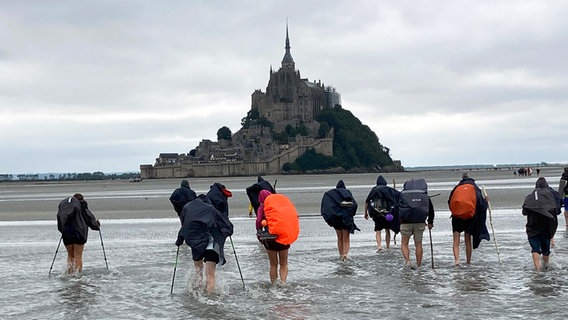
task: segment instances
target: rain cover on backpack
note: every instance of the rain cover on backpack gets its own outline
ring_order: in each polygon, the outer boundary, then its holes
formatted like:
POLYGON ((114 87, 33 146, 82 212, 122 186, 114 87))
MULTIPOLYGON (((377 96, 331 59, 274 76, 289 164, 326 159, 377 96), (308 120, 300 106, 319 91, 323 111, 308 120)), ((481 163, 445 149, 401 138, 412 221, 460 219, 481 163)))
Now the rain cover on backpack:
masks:
POLYGON ((451 212, 452 217, 464 220, 468 220, 474 217, 476 210, 477 197, 476 194, 475 186, 466 182, 455 187, 452 192, 450 197, 449 204, 449 208, 451 212))
POLYGON ((423 179, 412 179, 405 182, 400 195, 399 208, 399 214, 401 222, 410 223, 416 223, 425 222, 428 216, 429 208, 429 198, 427 194, 427 182, 423 179))
POLYGON ((297 240, 300 230, 299 220, 297 211, 294 205, 287 196, 280 194, 269 194, 264 201, 264 211, 267 222, 269 233, 277 236, 275 241, 281 244, 291 244, 297 240))

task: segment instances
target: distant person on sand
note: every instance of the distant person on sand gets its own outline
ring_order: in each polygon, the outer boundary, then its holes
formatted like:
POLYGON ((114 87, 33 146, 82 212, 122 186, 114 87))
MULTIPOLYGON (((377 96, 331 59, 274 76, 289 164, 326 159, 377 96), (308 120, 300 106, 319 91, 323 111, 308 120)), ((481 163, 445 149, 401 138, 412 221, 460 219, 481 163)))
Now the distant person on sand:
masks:
POLYGON ((185 205, 196 198, 197 196, 196 194, 190 187, 188 180, 182 180, 180 187, 174 190, 169 199, 173 206, 175 211, 179 217, 185 205))
POLYGON ((82 257, 85 244, 88 238, 88 229, 100 230, 100 223, 88 208, 88 205, 82 194, 76 193, 74 196, 66 198, 59 203, 57 217, 57 223, 58 229, 62 234, 62 239, 68 254, 67 259, 67 273, 82 272, 82 257))
POLYGON ((215 276, 217 264, 224 265, 226 262, 224 254, 224 244, 227 237, 232 235, 233 231, 233 225, 229 220, 228 216, 216 209, 207 196, 201 194, 195 199, 191 201, 183 207, 180 217, 182 225, 178 233, 178 237, 174 245, 180 247, 185 240, 187 245, 191 247, 191 252, 196 274, 194 284, 197 288, 202 286, 204 263, 205 265, 206 283, 205 288, 207 293, 210 294, 215 290, 215 276))
POLYGON ((257 211, 256 226, 258 240, 262 243, 266 250, 269 261, 269 274, 271 283, 275 284, 279 277, 282 284, 286 283, 288 274, 288 254, 290 246, 298 237, 300 229, 298 215, 294 205, 284 194, 274 194, 264 189, 259 192, 258 199, 259 206, 257 211))
POLYGON ((339 180, 335 188, 324 193, 321 203, 321 214, 327 224, 335 230, 337 237, 337 243, 340 260, 345 261, 348 259, 348 254, 350 247, 350 234, 353 234, 355 230, 361 231, 355 224, 353 218, 356 213, 358 206, 351 192, 347 189, 343 180, 339 180))
POLYGON ((427 185, 425 179, 410 179, 404 183, 403 189, 400 195, 400 199, 397 205, 398 211, 400 218, 400 231, 402 236, 401 245, 401 250, 405 261, 405 265, 413 269, 420 267, 422 262, 423 254, 423 233, 427 224, 428 229, 432 229, 435 214, 433 205, 427 193, 427 185), (412 236, 416 247, 415 248, 416 265, 413 265, 410 260, 410 254, 409 241, 412 236))
POLYGON ((364 218, 368 220, 370 216, 375 224, 374 228, 376 241, 377 245, 377 253, 382 252, 383 251, 382 247, 381 230, 385 230, 386 249, 390 250, 390 231, 392 230, 395 238, 398 232, 400 232, 400 221, 396 206, 399 200, 400 192, 393 188, 387 186, 387 182, 381 174, 376 181, 376 186, 371 189, 365 201, 364 218))
POLYGON ((560 196, 563 200, 564 211, 565 225, 566 230, 568 231, 568 167, 565 167, 560 180, 558 192, 560 196))
POLYGON ((554 236, 558 225, 557 216, 561 211, 561 200, 559 195, 556 191, 549 187, 544 177, 539 177, 536 182, 535 189, 526 197, 522 207, 522 214, 527 216, 526 232, 531 249, 532 258, 535 270, 540 271, 547 268, 549 260, 551 240, 554 236), (542 255, 544 265, 541 267, 540 256, 542 255))
POLYGON ((478 247, 482 239, 488 240, 490 239, 486 224, 486 217, 488 205, 474 179, 470 178, 467 173, 463 173, 461 181, 454 187, 449 196, 448 203, 451 214, 452 222, 453 246, 454 266, 459 266, 460 246, 460 234, 464 231, 464 239, 466 255, 466 263, 468 266, 471 262, 472 250, 478 247))

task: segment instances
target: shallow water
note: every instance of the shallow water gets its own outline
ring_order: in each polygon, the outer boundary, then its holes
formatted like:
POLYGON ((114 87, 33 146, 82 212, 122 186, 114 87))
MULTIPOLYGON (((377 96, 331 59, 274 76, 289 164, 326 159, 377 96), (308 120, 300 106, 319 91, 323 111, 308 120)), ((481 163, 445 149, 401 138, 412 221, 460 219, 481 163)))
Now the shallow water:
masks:
MULTIPOLYGON (((398 241, 388 253, 376 253, 372 223, 357 215, 356 222, 361 229, 352 236, 350 259, 346 263, 338 260, 335 233, 319 216, 302 216, 300 237, 290 250, 288 284, 271 286, 268 279, 268 261, 264 250, 254 238, 254 221, 242 215, 232 219, 236 229, 232 239, 239 264, 237 265, 230 239, 226 243, 227 264, 217 268, 217 290, 211 297, 189 286, 194 274, 189 247, 181 246, 174 285, 174 294, 170 294, 176 254, 175 239, 179 224, 178 218, 134 219, 102 219, 102 236, 109 272, 106 268, 99 233, 91 231, 84 255, 84 270, 81 276, 65 276, 65 248, 59 248, 51 275, 50 268, 60 237, 54 220, 14 221, 0 221, 0 270, 2 277, 0 303, 2 319, 346 319, 486 318, 497 319, 531 318, 564 319, 568 313, 568 306, 562 302, 568 297, 568 238, 562 227, 557 234, 549 271, 534 272, 524 229, 525 219, 518 210, 525 194, 530 192, 535 179, 483 180, 494 200, 492 216, 499 252, 498 256, 494 241, 483 241, 479 249, 473 251, 473 265, 454 268, 453 262, 449 213, 443 205, 437 206, 437 216, 432 234, 434 265, 432 269, 428 232, 424 234, 424 265, 418 270, 404 269, 398 241), (504 200, 498 191, 516 200, 504 200), (244 289, 239 270, 239 265, 245 282, 244 289)), ((322 187, 307 186, 294 189, 284 184, 279 192, 289 193, 302 212, 314 212, 331 177, 322 187)), ((432 193, 448 191, 455 182, 449 179, 430 183, 432 193)), ((363 199, 374 180, 364 184, 352 182, 353 192, 363 199)), ((44 196, 59 199, 59 190, 55 196, 43 191, 44 196)), ((4 192, 0 197, 6 205, 8 195, 4 192)), ((97 215, 97 206, 90 202, 93 210, 97 215)))

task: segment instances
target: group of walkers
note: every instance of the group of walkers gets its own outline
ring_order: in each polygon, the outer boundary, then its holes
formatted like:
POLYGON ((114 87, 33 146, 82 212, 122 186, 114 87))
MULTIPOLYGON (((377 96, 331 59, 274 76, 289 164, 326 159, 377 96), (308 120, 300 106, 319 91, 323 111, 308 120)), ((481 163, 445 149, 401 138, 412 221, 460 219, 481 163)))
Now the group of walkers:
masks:
MULTIPOLYGON (((391 230, 396 244, 396 235, 401 232, 401 250, 406 266, 414 269, 422 266, 423 250, 423 234, 427 227, 431 236, 435 213, 431 199, 427 192, 427 185, 425 179, 411 179, 405 182, 401 192, 389 186, 383 176, 379 176, 376 181, 376 186, 372 188, 365 200, 364 211, 364 218, 373 220, 378 253, 383 251, 381 232, 385 230, 386 250, 390 249, 391 230), (409 243, 412 237, 415 247, 415 263, 411 262, 409 243)), ((563 206, 567 231, 568 228, 568 166, 562 175, 558 191, 550 187, 544 177, 538 178, 533 191, 525 198, 521 213, 527 217, 526 231, 535 270, 539 271, 548 267, 551 246, 558 224, 558 217, 563 206)), ((447 201, 452 220, 451 224, 452 228, 454 266, 460 266, 460 238, 463 233, 467 266, 471 263, 472 251, 480 246, 481 240, 491 240, 486 226, 487 212, 490 208, 487 194, 478 187, 474 179, 464 172, 461 180, 452 190, 447 201)), ((350 191, 346 189, 344 182, 340 180, 335 188, 326 192, 322 198, 321 213, 327 224, 335 229, 340 260, 346 261, 350 244, 350 236, 357 228, 353 218, 357 209, 357 204, 350 191)))
MULTIPOLYGON (((206 194, 197 195, 190 187, 188 180, 182 180, 181 184, 169 197, 181 224, 175 244, 179 248, 184 242, 190 247, 196 273, 194 285, 201 288, 205 272, 205 290, 209 293, 214 292, 216 266, 225 264, 224 247, 226 239, 233 234, 233 225, 230 221, 228 199, 233 195, 222 183, 214 183, 206 194)), ((423 255, 423 234, 427 227, 431 236, 435 214, 425 179, 411 179, 405 182, 401 191, 388 186, 384 176, 379 176, 364 202, 364 219, 373 219, 377 252, 383 251, 381 232, 385 230, 386 250, 390 250, 391 234, 396 245, 396 234, 401 233, 401 252, 407 267, 415 269, 421 266, 423 255), (409 245, 411 237, 414 241, 415 262, 411 262, 409 245)), ((269 262, 269 275, 271 283, 286 283, 288 272, 288 250, 298 237, 300 228, 297 210, 288 197, 278 193, 270 183, 259 176, 256 183, 245 189, 250 202, 250 217, 254 211, 256 218, 257 239, 266 250, 269 262)), ((544 177, 538 178, 534 190, 526 196, 521 213, 527 217, 526 231, 535 269, 540 271, 549 264, 550 247, 558 225, 558 216, 564 206, 564 216, 568 222, 568 166, 562 174, 558 191, 550 187, 544 177), (543 264, 539 261, 542 255, 543 264)), ((466 265, 471 263, 472 250, 478 247, 481 241, 490 239, 486 224, 487 211, 490 207, 487 195, 482 192, 473 179, 464 173, 461 180, 451 191, 448 201, 452 222, 454 266, 460 266, 460 235, 464 234, 466 265)), ((88 229, 100 230, 100 223, 89 209, 84 196, 78 193, 61 201, 58 208, 57 225, 68 254, 67 261, 67 273, 81 272, 83 249, 88 237, 88 229)), ((340 261, 347 261, 350 247, 350 235, 359 229, 353 220, 359 206, 343 180, 339 180, 335 188, 324 193, 321 203, 321 214, 327 224, 335 229, 340 261)))

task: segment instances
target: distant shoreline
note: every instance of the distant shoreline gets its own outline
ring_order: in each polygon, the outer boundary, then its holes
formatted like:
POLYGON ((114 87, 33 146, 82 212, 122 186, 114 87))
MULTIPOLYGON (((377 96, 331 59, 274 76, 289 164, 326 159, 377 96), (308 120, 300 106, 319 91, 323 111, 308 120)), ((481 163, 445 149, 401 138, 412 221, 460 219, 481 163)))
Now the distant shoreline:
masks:
MULTIPOLYGON (((434 172, 438 171, 442 172, 471 171, 490 171, 517 170, 521 168, 531 167, 534 171, 538 168, 542 170, 547 170, 567 167, 568 163, 539 163, 537 164, 498 164, 454 165, 404 167, 404 170, 397 173, 412 172, 434 172)), ((92 182, 95 181, 115 181, 134 182, 129 179, 88 180, 72 180, 44 179, 50 175, 55 173, 40 173, 29 174, 30 175, 38 174, 41 178, 34 180, 0 180, 0 184, 4 183, 33 182, 45 182, 72 183, 86 181, 92 182)), ((299 175, 338 174, 358 174, 360 173, 393 174, 398 172, 365 171, 361 169, 345 170, 317 170, 306 172, 283 173, 282 176, 293 175, 299 175)), ((103 173, 109 175, 130 173, 134 174, 140 172, 132 171, 122 172, 103 173)), ((236 176, 227 176, 225 177, 199 177, 199 179, 217 179, 221 178, 238 177, 236 176)), ((161 179, 152 179, 153 180, 159 180, 178 179, 176 178, 167 178, 161 179)), ((186 177, 189 179, 197 179, 192 177, 186 177)), ((16 176, 19 174, 12 174, 11 175, 16 176)), ((240 177, 247 177, 249 176, 237 176, 240 177)), ((250 177, 256 177, 254 174, 250 177)))

